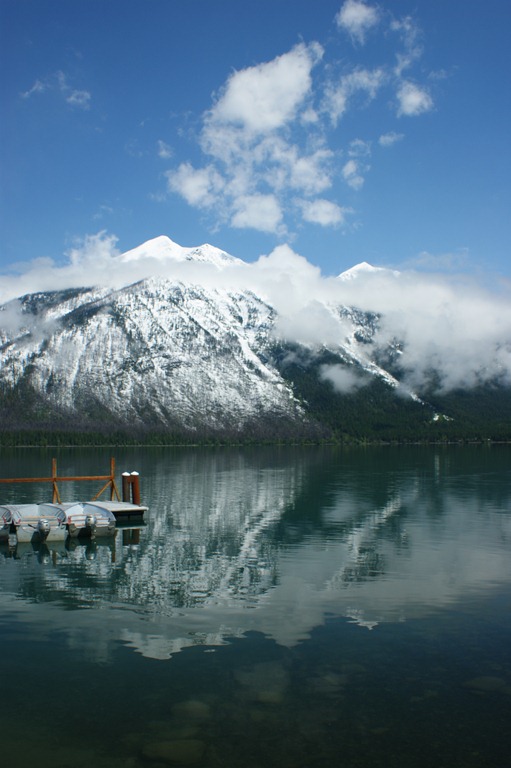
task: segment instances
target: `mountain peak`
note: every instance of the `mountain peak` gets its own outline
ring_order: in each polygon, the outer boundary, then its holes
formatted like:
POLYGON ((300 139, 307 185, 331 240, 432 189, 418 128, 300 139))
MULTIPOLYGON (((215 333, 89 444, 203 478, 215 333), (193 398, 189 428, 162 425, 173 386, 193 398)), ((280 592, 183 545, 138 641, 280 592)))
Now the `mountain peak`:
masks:
POLYGON ((241 261, 218 248, 209 244, 205 244, 195 247, 183 247, 164 235, 162 235, 149 240, 133 249, 125 252, 118 258, 122 262, 130 262, 150 260, 160 262, 173 261, 178 262, 191 261, 214 264, 218 269, 230 264, 241 263, 241 261))
POLYGON ((186 250, 166 236, 162 235, 151 239, 134 248, 123 253, 119 258, 121 262, 131 262, 149 259, 154 259, 160 261, 169 259, 180 260, 184 259, 182 252, 186 250))
POLYGON ((400 274, 396 271, 381 267, 375 267, 365 261, 364 261, 341 273, 338 277, 343 280, 352 280, 362 275, 374 274, 378 273, 380 274, 385 273, 395 275, 400 274))

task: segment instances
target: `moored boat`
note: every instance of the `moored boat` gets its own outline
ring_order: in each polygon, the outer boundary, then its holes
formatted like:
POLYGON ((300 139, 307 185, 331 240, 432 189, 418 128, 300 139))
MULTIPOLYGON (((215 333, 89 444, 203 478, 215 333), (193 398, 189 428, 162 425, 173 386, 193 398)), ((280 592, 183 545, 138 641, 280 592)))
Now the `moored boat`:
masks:
POLYGON ((89 501, 87 502, 24 504, 12 504, 0 505, 0 542, 8 542, 14 546, 16 542, 31 543, 49 541, 62 541, 68 538, 91 538, 115 534, 117 521, 129 521, 142 518, 148 507, 121 501, 89 501))
POLYGON ((97 502, 81 502, 70 505, 60 505, 65 508, 66 520, 70 537, 84 536, 93 538, 99 536, 113 535, 116 528, 116 519, 112 511, 107 508, 105 503, 97 502))
POLYGON ((8 542, 11 534, 11 513, 9 507, 4 505, 0 507, 0 543, 8 542))
POLYGON ((9 539, 9 535, 16 535, 17 541, 25 543, 43 541, 63 541, 67 535, 67 530, 64 511, 58 505, 46 504, 13 504, 0 506, 0 521, 2 521, 0 534, 4 541, 9 539))

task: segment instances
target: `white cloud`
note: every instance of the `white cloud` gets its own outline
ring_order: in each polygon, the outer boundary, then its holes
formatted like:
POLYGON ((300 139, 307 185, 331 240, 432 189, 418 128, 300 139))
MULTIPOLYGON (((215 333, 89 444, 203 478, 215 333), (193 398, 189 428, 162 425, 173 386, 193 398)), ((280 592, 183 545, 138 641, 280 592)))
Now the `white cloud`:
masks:
POLYGON ((261 231, 271 233, 278 233, 282 220, 282 212, 277 199, 272 195, 265 195, 257 194, 243 197, 236 200, 235 205, 235 211, 231 220, 231 225, 236 228, 250 228, 261 231))
POLYGON ((69 105, 85 110, 90 109, 91 95, 89 91, 76 89, 70 86, 67 75, 63 71, 58 71, 44 80, 36 80, 33 86, 27 91, 21 93, 21 97, 25 99, 32 97, 35 94, 40 94, 48 91, 59 93, 69 105))
POLYGON ((317 199, 312 201, 307 201, 303 200, 299 201, 299 205, 302 211, 303 219, 308 222, 318 224, 322 226, 337 226, 344 223, 346 214, 351 213, 352 209, 342 207, 326 199, 317 199))
POLYGON ((303 103, 311 88, 311 70, 321 57, 323 52, 322 47, 314 43, 310 45, 299 44, 289 52, 278 57, 271 61, 236 72, 228 80, 218 100, 211 110, 207 120, 214 124, 236 124, 249 132, 262 133, 280 128, 295 117, 298 109, 303 103))
POLYGON ((342 85, 338 83, 329 85, 325 92, 323 107, 325 112, 329 114, 332 124, 336 126, 340 118, 344 115, 348 108, 349 93, 342 85))
POLYGON ((371 70, 358 67, 340 78, 339 82, 330 83, 326 89, 322 108, 329 114, 334 126, 344 114, 350 105, 350 101, 359 93, 364 97, 363 106, 365 106, 376 97, 377 93, 387 80, 387 75, 382 67, 371 70))
POLYGON ((179 194, 191 205, 208 209, 235 228, 255 228, 265 232, 282 233, 285 213, 294 210, 290 193, 299 193, 308 196, 319 195, 331 186, 335 168, 333 151, 325 144, 318 114, 310 103, 312 83, 311 72, 320 60, 323 50, 316 42, 309 45, 299 44, 290 51, 269 62, 237 72, 231 75, 212 108, 205 114, 200 140, 201 149, 210 162, 202 168, 194 168, 188 162, 167 173, 168 189, 179 194), (291 136, 303 126, 307 126, 306 141, 294 142, 291 136))
POLYGON ((68 83, 67 75, 60 70, 56 75, 59 91, 64 97, 67 103, 85 110, 90 108, 91 95, 88 91, 73 89, 68 83))
POLYGON ((398 116, 416 116, 429 111, 433 108, 433 100, 426 90, 409 81, 405 81, 400 86, 397 93, 398 103, 398 116))
POLYGON ((66 102, 72 105, 86 110, 90 108, 91 95, 88 91, 72 90, 66 97, 66 102))
MULTIPOLYGON (((387 37, 395 47, 386 52, 387 61, 371 62, 371 66, 328 60, 325 49, 318 42, 300 43, 273 59, 232 73, 202 115, 202 124, 196 136, 203 160, 193 164, 186 162, 167 172, 167 191, 181 195, 188 204, 207 212, 211 219, 211 228, 216 231, 220 225, 242 228, 247 227, 278 235, 291 233, 305 221, 331 226, 343 226, 342 206, 331 200, 327 207, 328 192, 337 199, 346 190, 342 182, 359 191, 369 170, 368 159, 371 153, 371 141, 349 135, 348 120, 341 139, 336 129, 340 119, 353 110, 368 108, 377 98, 387 109, 390 89, 397 94, 397 115, 418 115, 432 108, 432 99, 419 82, 403 81, 395 66, 396 42, 411 67, 413 56, 418 56, 417 29, 411 19, 405 18, 390 25, 396 35, 387 37)), ((337 15, 337 24, 361 42, 367 31, 385 23, 384 33, 389 31, 389 16, 370 4, 348 0, 337 15)), ((380 138, 380 146, 389 146, 403 135, 389 131, 380 138)), ((160 157, 166 158, 169 149, 161 140, 158 145, 160 157)), ((368 118, 367 125, 371 136, 377 135, 378 127, 368 118)))
MULTIPOLYGON (((104 230, 92 235, 87 235, 85 238, 77 240, 74 246, 66 252, 71 267, 84 270, 86 274, 91 265, 107 263, 114 256, 118 255, 119 251, 116 247, 117 241, 117 237, 109 234, 104 230)), ((90 284, 87 280, 83 285, 88 285, 90 284)))
POLYGON ((316 194, 324 191, 330 187, 332 183, 332 178, 331 161, 335 154, 329 150, 320 150, 311 155, 300 157, 297 151, 296 155, 296 159, 290 167, 289 183, 291 188, 302 190, 309 194, 316 194))
POLYGON ((348 153, 350 157, 356 157, 360 158, 369 156, 371 153, 371 143, 360 139, 355 139, 350 142, 349 146, 348 153))
POLYGON ((350 393, 363 386, 369 383, 369 377, 363 379, 362 377, 358 375, 351 369, 345 366, 339 365, 323 365, 320 370, 320 378, 331 383, 335 390, 345 394, 350 393))
POLYGON ((366 32, 378 24, 380 15, 377 8, 366 4, 358 0, 346 0, 336 16, 336 21, 338 26, 346 30, 354 42, 361 44, 365 42, 366 32))
POLYGON ((321 279, 321 273, 319 268, 311 263, 304 257, 297 253, 288 245, 279 245, 268 255, 263 255, 254 263, 255 272, 270 273, 279 278, 290 279, 293 284, 298 286, 309 281, 315 283, 321 279))
POLYGON ((34 84, 30 89, 26 91, 21 93, 21 97, 25 99, 29 98, 35 94, 43 93, 48 88, 48 84, 40 80, 36 80, 34 84))
POLYGON ((188 163, 182 163, 175 172, 170 171, 166 174, 169 190, 177 192, 192 206, 197 207, 210 206, 215 203, 217 194, 222 191, 224 183, 222 178, 213 166, 208 166, 201 169, 195 169, 188 163))
POLYGON ((82 287, 96 284, 112 285, 112 259, 120 253, 116 247, 117 237, 101 231, 76 242, 65 254, 66 260, 62 265, 49 258, 37 258, 30 261, 11 265, 9 273, 2 275, 0 282, 0 303, 31 292, 57 290, 73 287, 82 287))
POLYGON ((390 30, 399 34, 403 43, 403 50, 398 52, 396 56, 397 63, 394 70, 397 77, 401 77, 404 71, 409 68, 422 56, 423 48, 419 43, 420 31, 412 17, 408 16, 398 20, 393 20, 390 26, 390 30))
POLYGON ((364 183, 364 178, 360 172, 359 163, 353 159, 351 159, 343 166, 342 171, 343 178, 349 186, 356 190, 361 189, 364 183))
POLYGON ((302 154, 299 147, 278 139, 273 138, 258 146, 260 150, 264 149, 264 156, 269 164, 268 170, 264 172, 264 178, 275 190, 282 187, 299 190, 310 195, 321 193, 332 185, 332 170, 334 154, 330 149, 319 149, 309 154, 302 154))
POLYGON ((302 111, 300 115, 300 122, 306 126, 310 126, 318 123, 320 118, 316 110, 310 107, 302 111))
POLYGON ((421 389, 428 381, 431 369, 436 369, 440 373, 441 387, 444 391, 458 387, 471 387, 479 382, 498 377, 511 384, 511 296, 507 293, 498 294, 486 291, 471 280, 409 271, 398 273, 377 271, 363 273, 347 285, 353 304, 360 308, 380 313, 382 318, 377 340, 383 347, 397 337, 405 343, 399 362, 406 372, 406 381, 410 386, 421 389))
POLYGON ((307 345, 313 348, 319 346, 318 339, 323 338, 322 344, 336 345, 343 340, 346 334, 346 330, 341 323, 323 303, 313 299, 307 301, 301 306, 292 310, 280 312, 275 322, 274 332, 277 338, 286 341, 290 340, 298 343, 307 345))
POLYGON ((379 145, 383 147, 389 147, 400 141, 404 138, 404 134, 392 131, 381 135, 378 140, 379 145))
POLYGON ((157 150, 158 156, 162 159, 170 159, 173 155, 173 151, 171 147, 167 143, 162 140, 157 140, 157 150))

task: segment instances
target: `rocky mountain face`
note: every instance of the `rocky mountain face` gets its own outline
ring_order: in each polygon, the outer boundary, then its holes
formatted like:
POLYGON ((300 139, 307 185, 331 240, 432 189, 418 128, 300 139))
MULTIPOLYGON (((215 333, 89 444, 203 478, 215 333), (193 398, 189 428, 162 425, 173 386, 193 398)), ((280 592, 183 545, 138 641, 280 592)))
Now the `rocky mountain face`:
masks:
POLYGON ((36 400, 41 419, 50 416, 86 426, 106 423, 167 429, 241 432, 260 418, 293 421, 304 418, 304 412, 290 388, 267 359, 273 316, 272 309, 251 294, 205 289, 159 279, 148 279, 118 291, 88 290, 27 296, 21 300, 22 312, 30 315, 30 326, 15 338, 2 338, 2 384, 30 394, 29 400, 36 400))
MULTIPOLYGON (((431 426, 443 417, 436 408, 403 389, 391 371, 396 349, 376 350, 373 340, 379 316, 347 306, 329 306, 323 309, 342 322, 347 334, 337 342, 316 346, 287 341, 275 332, 278 316, 275 309, 250 290, 221 287, 221 279, 206 287, 195 281, 152 276, 121 288, 87 288, 31 294, 0 307, 0 417, 3 430, 34 429, 110 432, 119 430, 139 437, 149 432, 200 439, 214 437, 230 438, 325 437, 337 432, 356 433, 366 421, 371 431, 406 422, 431 426), (370 380, 369 385, 348 395, 337 393, 325 372, 333 369, 370 380)), ((121 256, 124 264, 149 254, 154 263, 171 258, 178 264, 184 262, 206 263, 217 271, 238 261, 211 246, 185 250, 166 238, 159 238, 121 256)))

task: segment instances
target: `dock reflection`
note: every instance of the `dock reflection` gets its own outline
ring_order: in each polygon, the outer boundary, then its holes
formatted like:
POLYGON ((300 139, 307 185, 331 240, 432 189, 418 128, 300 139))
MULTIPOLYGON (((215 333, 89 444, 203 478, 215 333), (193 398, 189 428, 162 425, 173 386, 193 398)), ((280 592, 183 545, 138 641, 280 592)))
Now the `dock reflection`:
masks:
MULTIPOLYGON (((84 632, 105 634, 152 658, 165 658, 192 644, 220 644, 253 629, 285 645, 295 645, 325 620, 325 615, 342 616, 364 628, 373 629, 383 622, 401 621, 454 605, 468 597, 511 584, 511 565, 508 554, 511 541, 510 492, 504 469, 481 465, 480 457, 430 450, 411 460, 408 456, 366 452, 347 456, 333 452, 280 453, 272 462, 269 453, 181 455, 173 464, 169 489, 169 468, 155 462, 153 475, 147 472, 145 485, 150 512, 145 523, 117 527, 116 536, 93 540, 69 540, 65 545, 3 551, 2 599, 38 603, 38 618, 65 629, 67 619, 54 610, 43 617, 45 606, 64 604, 77 615, 83 608, 92 609, 80 620, 84 632)), ((20 609, 25 621, 36 619, 20 609)))

